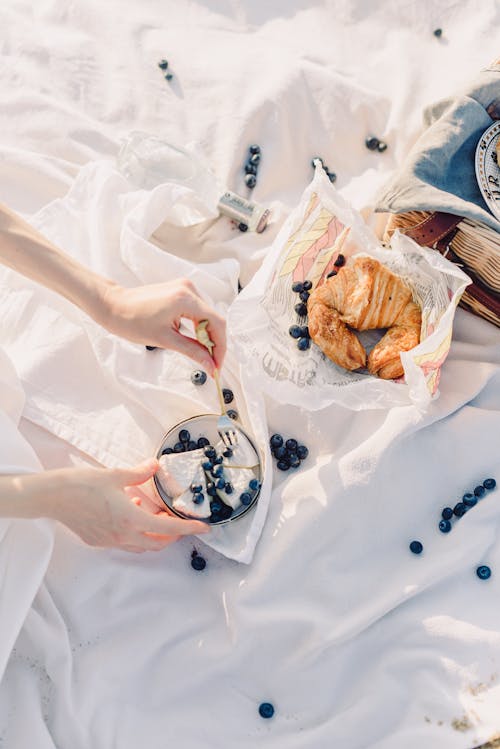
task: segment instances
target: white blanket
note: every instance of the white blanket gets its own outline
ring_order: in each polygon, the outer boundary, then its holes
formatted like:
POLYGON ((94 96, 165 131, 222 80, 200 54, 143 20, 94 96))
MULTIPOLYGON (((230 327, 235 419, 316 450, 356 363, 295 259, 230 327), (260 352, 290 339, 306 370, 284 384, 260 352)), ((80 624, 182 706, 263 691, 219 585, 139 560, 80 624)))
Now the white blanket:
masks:
MULTIPOLYGON (((0 689, 0 742, 8 749, 98 749, 172 746, 187 749, 265 746, 282 749, 441 747, 468 749, 500 731, 499 703, 500 631, 496 606, 500 590, 499 491, 492 492, 445 536, 436 529, 441 509, 491 475, 500 480, 500 334, 496 328, 458 309, 451 352, 443 368, 440 397, 423 417, 410 406, 354 413, 336 405, 319 411, 287 406, 255 392, 230 352, 224 376, 236 395, 239 412, 263 445, 274 431, 299 438, 309 447, 310 456, 296 472, 281 475, 269 463, 260 511, 238 539, 215 539, 212 547, 190 538, 160 553, 138 556, 89 548, 64 529, 46 524, 4 524, 0 547, 2 570, 0 672, 7 661, 0 689), (208 561, 200 574, 189 565, 193 544, 208 561), (276 715, 267 722, 257 715, 260 702, 273 702, 276 715), (492 579, 481 582, 474 572, 479 563, 491 566, 492 579), (425 544, 421 557, 407 550, 412 538, 425 544), (12 527, 21 535, 7 544, 12 527)), ((249 283, 283 221, 312 177, 310 158, 320 154, 337 175, 340 191, 376 225, 370 210, 376 189, 419 134, 421 106, 445 95, 493 57, 500 13, 494 4, 415 3, 319 2, 152 3, 42 2, 32 10, 14 0, 0 8, 2 35, 0 78, 0 198, 89 266, 127 285, 188 274, 206 297, 225 312, 237 294, 237 282, 249 283), (254 198, 273 209, 273 221, 262 235, 238 233, 226 219, 181 227, 175 206, 195 207, 195 198, 169 183, 145 193, 134 192, 114 168, 119 136, 138 127, 180 145, 195 140, 222 184, 244 194, 241 169, 249 143, 259 142, 263 154, 254 198), (368 152, 363 139, 373 133, 390 144, 384 154, 368 152), (156 64, 167 57, 175 78, 167 84, 156 64)), ((46 467, 72 463, 131 464, 151 454, 164 431, 181 418, 216 407, 215 391, 190 385, 191 363, 172 353, 150 352, 109 335, 65 301, 8 270, 0 273, 0 343, 14 364, 26 396, 21 427, 46 467)), ((39 463, 16 428, 22 406, 19 384, 5 362, 3 409, 1 471, 38 470, 39 463)))

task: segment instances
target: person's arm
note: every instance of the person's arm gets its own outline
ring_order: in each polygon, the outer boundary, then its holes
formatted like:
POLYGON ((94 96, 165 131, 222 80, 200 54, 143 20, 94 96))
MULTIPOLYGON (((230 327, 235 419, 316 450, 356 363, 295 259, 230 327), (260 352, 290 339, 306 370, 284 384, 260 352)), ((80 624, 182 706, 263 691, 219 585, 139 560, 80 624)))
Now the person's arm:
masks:
POLYGON ((225 354, 225 323, 222 317, 209 307, 199 295, 191 281, 184 279, 131 288, 125 288, 83 266, 51 243, 19 216, 0 204, 0 262, 35 281, 59 293, 78 306, 97 322, 114 334, 145 345, 176 350, 195 360, 212 374, 215 364, 220 370, 225 354), (205 318, 209 321, 210 336, 215 344, 212 360, 205 348, 196 341, 183 335, 179 331, 181 317, 191 319, 195 325, 205 318))
POLYGON ((153 476, 158 468, 157 460, 151 460, 132 469, 109 469, 73 468, 57 469, 35 474, 11 475, 0 476, 0 517, 29 519, 40 518, 51 518, 64 524, 88 544, 99 547, 113 547, 136 552, 159 549, 176 540, 182 535, 207 533, 210 529, 205 523, 195 520, 185 520, 171 516, 154 504, 139 487, 153 476))

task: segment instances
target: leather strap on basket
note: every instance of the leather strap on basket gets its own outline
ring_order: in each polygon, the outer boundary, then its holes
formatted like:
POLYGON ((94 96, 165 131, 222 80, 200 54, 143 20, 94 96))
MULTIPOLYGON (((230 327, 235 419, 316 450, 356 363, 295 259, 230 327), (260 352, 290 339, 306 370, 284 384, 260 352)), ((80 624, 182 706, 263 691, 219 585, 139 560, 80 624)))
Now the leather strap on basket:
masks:
POLYGON ((407 229, 400 229, 401 233, 408 236, 422 246, 428 246, 433 247, 441 240, 448 239, 448 235, 455 229, 464 217, 442 212, 433 212, 429 216, 419 223, 407 229))

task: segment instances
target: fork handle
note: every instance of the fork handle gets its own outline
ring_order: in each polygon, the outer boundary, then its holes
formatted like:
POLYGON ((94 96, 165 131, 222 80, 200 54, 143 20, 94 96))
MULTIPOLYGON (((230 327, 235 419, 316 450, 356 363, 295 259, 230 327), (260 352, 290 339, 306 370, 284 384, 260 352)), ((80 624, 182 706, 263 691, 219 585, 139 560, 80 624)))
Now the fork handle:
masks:
POLYGON ((216 367, 214 370, 214 379, 216 386, 220 402, 221 408, 221 414, 226 414, 225 402, 220 383, 219 372, 216 367))

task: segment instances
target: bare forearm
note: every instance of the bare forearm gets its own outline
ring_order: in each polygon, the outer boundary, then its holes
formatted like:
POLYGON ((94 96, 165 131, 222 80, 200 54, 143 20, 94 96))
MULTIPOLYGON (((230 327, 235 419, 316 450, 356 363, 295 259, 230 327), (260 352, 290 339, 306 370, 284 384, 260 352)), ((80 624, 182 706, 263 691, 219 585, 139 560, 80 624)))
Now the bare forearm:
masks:
POLYGON ((105 299, 108 292, 115 284, 86 268, 52 244, 19 216, 0 204, 0 262, 37 282, 42 284, 59 293, 78 306, 98 322, 104 323, 107 315, 105 299))
POLYGON ((61 472, 56 470, 43 473, 0 476, 0 517, 7 518, 28 518, 51 517, 53 513, 54 498, 60 494, 63 481, 61 472))

